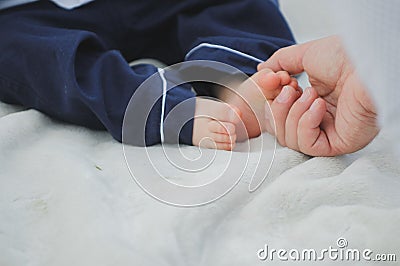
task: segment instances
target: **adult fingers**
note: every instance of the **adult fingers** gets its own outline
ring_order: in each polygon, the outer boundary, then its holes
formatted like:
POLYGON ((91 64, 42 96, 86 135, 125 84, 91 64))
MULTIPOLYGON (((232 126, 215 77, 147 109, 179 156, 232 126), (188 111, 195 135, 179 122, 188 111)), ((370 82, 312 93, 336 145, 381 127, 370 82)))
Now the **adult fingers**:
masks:
POLYGON ((303 93, 299 99, 294 103, 289 112, 286 120, 285 131, 285 137, 286 145, 290 148, 295 150, 299 150, 298 143, 298 137, 297 132, 299 121, 304 114, 310 107, 314 101, 314 100, 318 98, 318 95, 314 88, 308 87, 303 93))
MULTIPOLYGON (((320 126, 323 120, 326 115, 326 102, 321 98, 319 98, 314 100, 309 110, 304 113, 299 122, 297 131, 298 137, 298 143, 300 151, 306 154, 313 156, 332 156, 332 148, 330 142, 326 133, 326 131, 322 130, 320 126)), ((327 122, 331 125, 327 125, 333 127, 334 121, 333 119, 327 122)))
MULTIPOLYGON (((278 141, 282 146, 286 146, 285 137, 285 125, 288 113, 292 105, 296 101, 300 94, 293 88, 289 86, 285 86, 280 93, 276 99, 272 102, 271 107, 272 112, 275 123, 276 131, 274 133, 278 141)), ((272 118, 268 118, 269 122, 272 123, 272 118)), ((270 112, 266 112, 267 115, 270 112)), ((273 126, 272 124, 269 125, 273 126)))

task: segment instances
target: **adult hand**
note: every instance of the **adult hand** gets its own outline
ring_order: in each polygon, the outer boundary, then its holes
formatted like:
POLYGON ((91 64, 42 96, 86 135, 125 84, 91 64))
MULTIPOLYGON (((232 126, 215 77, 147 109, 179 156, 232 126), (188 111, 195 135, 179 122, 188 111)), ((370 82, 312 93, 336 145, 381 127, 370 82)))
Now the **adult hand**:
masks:
POLYGON ((375 108, 372 101, 367 93, 367 89, 358 76, 344 49, 339 36, 332 36, 326 38, 284 48, 279 50, 268 60, 258 65, 259 70, 268 68, 274 71, 287 71, 292 75, 304 72, 308 74, 310 83, 312 87, 307 89, 299 99, 297 91, 289 87, 284 88, 280 94, 271 104, 271 108, 276 124, 276 135, 280 144, 313 156, 334 156, 354 152, 364 147, 373 140, 379 131, 377 124, 377 117, 375 108))

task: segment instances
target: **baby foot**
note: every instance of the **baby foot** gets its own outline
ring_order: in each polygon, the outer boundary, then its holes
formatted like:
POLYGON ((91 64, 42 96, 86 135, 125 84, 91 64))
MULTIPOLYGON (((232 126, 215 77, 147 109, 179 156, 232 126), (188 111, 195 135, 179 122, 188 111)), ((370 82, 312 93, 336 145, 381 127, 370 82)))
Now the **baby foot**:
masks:
POLYGON ((296 79, 291 77, 286 71, 273 72, 268 69, 263 69, 255 74, 237 87, 239 88, 234 91, 225 89, 219 98, 231 105, 236 107, 240 110, 243 123, 237 126, 236 130, 238 141, 241 141, 259 136, 262 132, 266 131, 265 110, 265 104, 267 100, 272 102, 279 94, 283 86, 289 85, 299 91, 299 96, 301 90, 299 87, 296 79))
POLYGON ((241 121, 240 116, 240 111, 225 103, 219 102, 213 100, 196 97, 196 103, 192 141, 193 145, 208 148, 212 148, 224 150, 230 150, 234 149, 236 141, 236 125, 241 121))

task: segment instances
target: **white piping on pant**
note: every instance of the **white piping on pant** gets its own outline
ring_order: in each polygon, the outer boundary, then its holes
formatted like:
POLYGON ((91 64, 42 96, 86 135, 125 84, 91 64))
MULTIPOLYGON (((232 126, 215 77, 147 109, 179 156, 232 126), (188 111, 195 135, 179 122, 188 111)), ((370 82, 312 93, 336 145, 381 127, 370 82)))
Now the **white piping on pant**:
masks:
POLYGON ((161 143, 164 143, 164 117, 166 105, 167 84, 167 82, 164 75, 165 72, 164 69, 158 68, 158 72, 162 81, 162 97, 161 110, 160 129, 160 133, 161 143))
POLYGON ((193 48, 186 54, 185 59, 186 59, 193 53, 197 50, 202 48, 204 47, 218 49, 224 50, 232 53, 246 58, 257 62, 260 63, 264 62, 264 61, 251 55, 247 54, 242 52, 225 46, 207 43, 202 43, 197 46, 193 48))

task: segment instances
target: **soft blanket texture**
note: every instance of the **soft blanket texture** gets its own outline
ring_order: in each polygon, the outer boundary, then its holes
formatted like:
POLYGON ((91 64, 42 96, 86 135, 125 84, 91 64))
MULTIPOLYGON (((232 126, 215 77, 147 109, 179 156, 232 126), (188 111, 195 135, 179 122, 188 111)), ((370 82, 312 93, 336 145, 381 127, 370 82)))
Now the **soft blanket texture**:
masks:
MULTIPOLYGON (((177 208, 160 203, 147 195, 132 181, 124 160, 121 144, 117 143, 105 132, 97 132, 53 121, 35 110, 21 110, 1 103, 0 136, 0 183, 0 248, 1 252, 0 265, 254 265, 258 262, 257 251, 266 244, 275 248, 326 248, 334 245, 339 237, 345 237, 352 248, 369 248, 377 252, 398 252, 400 244, 399 236, 400 208, 400 166, 393 163, 392 154, 379 149, 384 136, 380 136, 370 147, 356 154, 334 158, 311 158, 285 148, 278 148, 273 166, 266 182, 254 193, 248 194, 246 176, 232 192, 217 202, 198 208, 177 208)), ((250 155, 249 168, 257 163, 250 155)), ((230 153, 218 152, 219 156, 226 157, 230 153)), ((251 144, 257 146, 257 138, 251 144)), ((142 148, 134 148, 143 154, 142 148)))
MULTIPOLYGON (((400 165, 394 160, 396 156, 387 147, 386 133, 382 132, 372 144, 358 153, 334 158, 311 158, 286 148, 278 147, 273 165, 267 179, 255 193, 249 193, 247 189, 251 171, 257 164, 258 149, 261 138, 252 140, 248 168, 239 184, 227 196, 211 204, 196 208, 180 208, 166 205, 155 200, 144 193, 132 179, 126 165, 121 144, 114 141, 108 133, 95 131, 55 121, 36 111, 0 103, 0 265, 174 265, 285 265, 289 263, 276 260, 272 262, 259 260, 256 252, 267 244, 270 248, 298 249, 311 248, 319 250, 331 246, 336 247, 337 238, 343 237, 347 240, 349 248, 370 249, 375 253, 396 253, 398 262, 400 258, 400 165)), ((355 262, 332 261, 328 259, 316 265, 376 265, 372 262, 355 262)), ((160 146, 150 147, 151 153, 162 158, 163 154, 160 146)), ((229 157, 229 152, 217 151, 218 159, 224 160, 229 157)), ((131 148, 133 153, 144 154, 144 148, 131 148)), ((197 151, 195 147, 183 147, 188 153, 197 151)), ((272 146, 266 146, 264 152, 272 152, 272 146)), ((248 153, 239 153, 238 156, 247 157, 248 153)), ((294 265, 310 264, 308 262, 298 262, 294 265)), ((380 263, 384 265, 399 265, 395 263, 380 263)))

